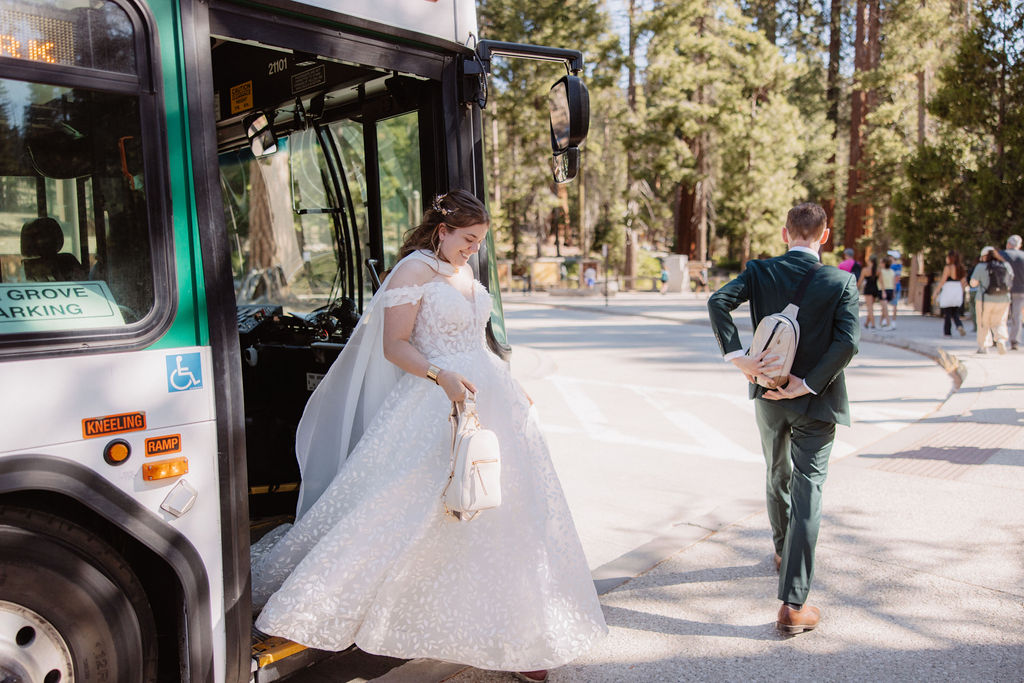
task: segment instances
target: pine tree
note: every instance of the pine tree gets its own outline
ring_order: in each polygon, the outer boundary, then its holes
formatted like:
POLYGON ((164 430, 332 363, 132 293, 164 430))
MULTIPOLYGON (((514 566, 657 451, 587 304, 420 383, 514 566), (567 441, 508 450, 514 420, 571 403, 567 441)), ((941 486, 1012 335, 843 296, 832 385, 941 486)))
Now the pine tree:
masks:
POLYGON ((896 194, 894 226, 898 234, 912 249, 932 249, 932 263, 938 264, 940 252, 954 247, 968 254, 985 244, 999 245, 1011 232, 1020 232, 1024 216, 1024 63, 1020 49, 1024 42, 1024 7, 1005 0, 989 0, 980 4, 971 22, 971 29, 963 36, 952 62, 937 74, 941 84, 929 106, 929 112, 937 118, 941 130, 934 143, 924 143, 909 165, 910 183, 896 194))
POLYGON ((673 227, 676 251, 702 261, 710 254, 712 233, 729 242, 728 252, 743 261, 755 252, 768 249, 786 211, 803 192, 797 178, 805 137, 799 110, 787 97, 800 68, 785 63, 780 49, 759 33, 732 3, 694 0, 656 5, 647 29, 651 31, 646 77, 647 108, 643 126, 634 137, 635 146, 645 152, 639 169, 650 179, 661 209, 649 217, 652 222, 664 221, 673 227))

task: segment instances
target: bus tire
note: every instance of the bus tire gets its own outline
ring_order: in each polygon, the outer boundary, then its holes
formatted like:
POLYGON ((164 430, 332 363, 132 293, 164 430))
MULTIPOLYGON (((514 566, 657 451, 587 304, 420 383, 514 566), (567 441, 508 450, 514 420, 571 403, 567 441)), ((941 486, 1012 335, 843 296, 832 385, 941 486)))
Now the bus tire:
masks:
POLYGON ((49 513, 23 508, 0 506, 0 677, 54 683, 71 680, 87 682, 106 681, 151 683, 157 679, 158 654, 154 618, 144 589, 132 569, 112 547, 91 531, 49 513))

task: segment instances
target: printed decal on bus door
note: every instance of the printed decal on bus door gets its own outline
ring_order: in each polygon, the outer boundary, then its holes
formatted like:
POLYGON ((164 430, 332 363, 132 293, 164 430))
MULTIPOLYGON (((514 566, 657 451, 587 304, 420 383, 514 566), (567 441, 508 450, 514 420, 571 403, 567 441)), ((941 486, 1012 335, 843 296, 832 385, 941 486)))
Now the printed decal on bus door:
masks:
POLYGON ((200 352, 187 353, 166 355, 167 381, 168 392, 178 392, 202 388, 202 373, 200 352))

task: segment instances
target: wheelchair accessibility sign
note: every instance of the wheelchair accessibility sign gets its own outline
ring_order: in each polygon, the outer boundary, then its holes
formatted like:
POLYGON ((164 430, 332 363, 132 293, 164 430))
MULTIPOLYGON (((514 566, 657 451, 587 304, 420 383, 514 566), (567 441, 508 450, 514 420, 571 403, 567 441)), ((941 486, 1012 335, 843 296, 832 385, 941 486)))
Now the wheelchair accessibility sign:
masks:
POLYGON ((174 354, 166 356, 167 378, 168 392, 178 392, 202 388, 202 368, 200 352, 174 354))

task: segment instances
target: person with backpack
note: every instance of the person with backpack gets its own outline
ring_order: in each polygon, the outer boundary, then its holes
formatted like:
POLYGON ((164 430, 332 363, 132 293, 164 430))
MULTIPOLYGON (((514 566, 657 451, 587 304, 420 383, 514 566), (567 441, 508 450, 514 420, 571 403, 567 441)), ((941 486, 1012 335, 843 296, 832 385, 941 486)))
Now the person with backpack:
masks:
POLYGON ((999 353, 1006 354, 1007 328, 1007 315, 1011 299, 1010 294, 1013 278, 1013 272, 993 246, 984 246, 981 251, 981 261, 975 268, 971 276, 970 284, 978 289, 976 306, 977 312, 977 354, 987 354, 990 337, 994 341, 999 353))
POLYGON ((1011 303, 1008 315, 1008 335, 1012 350, 1018 350, 1021 340, 1022 314, 1024 314, 1024 251, 1022 251, 1022 239, 1020 235, 1014 234, 1007 239, 1006 249, 1000 253, 1004 260, 1011 266, 1014 276, 1011 288, 1011 303))
POLYGON ((813 577, 815 546, 821 521, 822 493, 837 424, 850 425, 849 401, 843 371, 858 350, 860 337, 857 282, 852 274, 831 266, 820 266, 818 250, 828 237, 825 212, 818 204, 804 203, 790 210, 781 236, 789 249, 784 255, 767 260, 750 260, 741 274, 714 293, 708 301, 710 321, 724 359, 733 363, 750 382, 749 397, 754 399, 755 417, 767 466, 766 478, 767 508, 773 536, 775 568, 779 571, 778 599, 782 601, 776 620, 776 628, 789 636, 817 627, 821 611, 806 602, 813 577), (797 299, 800 332, 787 383, 775 390, 765 388, 783 364, 769 346, 764 352, 746 355, 731 312, 747 300, 755 330, 764 319, 784 311, 797 299))

